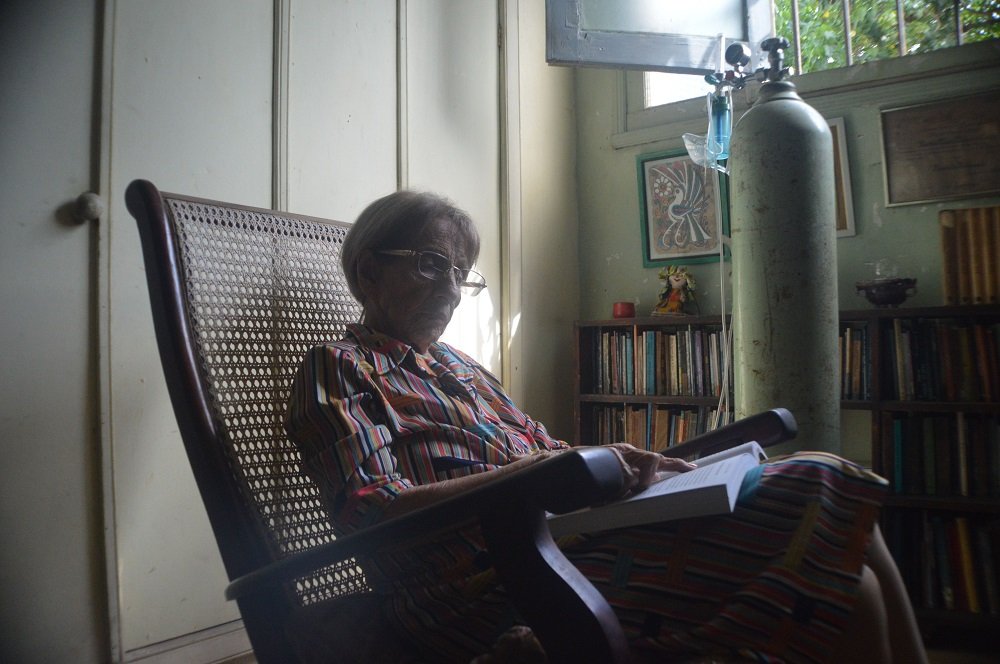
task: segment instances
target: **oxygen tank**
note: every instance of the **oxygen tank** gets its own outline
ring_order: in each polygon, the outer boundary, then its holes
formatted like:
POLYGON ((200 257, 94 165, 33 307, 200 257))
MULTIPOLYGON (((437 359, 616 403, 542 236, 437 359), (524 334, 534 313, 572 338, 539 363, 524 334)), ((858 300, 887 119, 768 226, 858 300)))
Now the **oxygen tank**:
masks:
POLYGON ((840 375, 838 357, 838 297, 835 217, 836 207, 832 137, 825 118, 801 99, 781 63, 786 40, 770 38, 763 43, 771 65, 757 101, 737 123, 732 133, 729 164, 731 175, 735 416, 741 417, 779 406, 789 408, 800 426, 797 440, 775 449, 780 453, 800 449, 840 452, 840 375))

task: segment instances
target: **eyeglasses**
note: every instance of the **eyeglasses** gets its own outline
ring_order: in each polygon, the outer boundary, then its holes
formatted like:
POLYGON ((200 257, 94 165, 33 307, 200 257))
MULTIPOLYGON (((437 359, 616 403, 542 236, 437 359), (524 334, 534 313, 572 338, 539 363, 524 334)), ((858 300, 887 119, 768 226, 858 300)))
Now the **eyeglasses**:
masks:
POLYGON ((417 269, 421 276, 433 281, 437 281, 448 276, 456 280, 463 294, 474 296, 479 294, 487 285, 484 276, 474 270, 461 268, 455 265, 445 256, 432 251, 394 250, 378 250, 374 252, 383 255, 417 257, 417 269))

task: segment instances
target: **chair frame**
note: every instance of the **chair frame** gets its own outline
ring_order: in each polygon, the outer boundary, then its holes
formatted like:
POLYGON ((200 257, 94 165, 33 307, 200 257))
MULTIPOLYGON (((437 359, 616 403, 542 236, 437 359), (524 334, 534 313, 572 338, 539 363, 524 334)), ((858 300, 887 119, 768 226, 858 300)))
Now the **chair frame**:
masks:
MULTIPOLYGON (((628 645, 614 612, 593 585, 565 558, 552 539, 545 522, 545 511, 560 513, 604 501, 620 493, 623 479, 616 455, 602 448, 577 448, 459 496, 292 555, 276 555, 262 534, 262 523, 248 506, 248 497, 230 469, 224 421, 215 407, 186 301, 189 295, 183 272, 183 254, 168 201, 179 200, 325 224, 346 225, 339 222, 161 192, 151 182, 136 179, 126 190, 126 206, 138 223, 158 349, 179 430, 229 578, 226 597, 236 600, 258 662, 294 662, 294 650, 283 627, 298 604, 293 580, 332 564, 370 552, 389 542, 395 543, 474 518, 479 520, 494 566, 512 601, 540 639, 551 662, 591 661, 624 662, 629 660, 628 645)), ((781 408, 738 422, 671 449, 671 456, 687 457, 754 439, 766 447, 795 436, 794 418, 781 408)))

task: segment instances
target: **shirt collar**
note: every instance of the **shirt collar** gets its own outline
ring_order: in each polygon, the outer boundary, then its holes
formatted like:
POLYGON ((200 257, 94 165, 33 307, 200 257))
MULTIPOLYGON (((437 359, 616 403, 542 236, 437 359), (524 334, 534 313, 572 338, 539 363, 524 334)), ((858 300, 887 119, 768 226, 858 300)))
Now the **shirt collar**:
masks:
POLYGON ((375 371, 380 375, 384 374, 403 363, 409 355, 417 355, 412 347, 402 342, 359 323, 346 325, 346 337, 355 341, 372 356, 372 361, 375 371))
POLYGON ((429 358, 418 358, 418 354, 412 346, 359 323, 346 325, 346 337, 355 340, 371 356, 374 369, 378 375, 383 375, 411 358, 411 367, 415 366, 434 374, 439 373, 433 369, 434 365, 438 365, 450 372, 462 383, 469 384, 474 380, 475 375, 459 353, 450 347, 440 342, 432 343, 429 349, 429 358))

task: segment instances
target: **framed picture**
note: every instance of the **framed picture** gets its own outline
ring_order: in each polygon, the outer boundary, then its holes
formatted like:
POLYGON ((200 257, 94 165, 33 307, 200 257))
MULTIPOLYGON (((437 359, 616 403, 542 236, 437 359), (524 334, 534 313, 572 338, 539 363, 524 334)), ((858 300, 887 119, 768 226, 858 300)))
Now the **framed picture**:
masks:
POLYGON ((721 237, 728 232, 728 204, 718 171, 697 166, 683 149, 639 156, 637 160, 644 266, 649 267, 674 263, 701 263, 719 260, 721 247, 725 247, 721 237))
POLYGON ((1000 101, 1000 89, 968 97, 955 97, 912 106, 884 109, 880 112, 886 206, 918 204, 955 199, 995 196, 1000 194, 1000 101))
POLYGON ((848 153, 846 145, 844 118, 832 118, 827 120, 832 135, 837 209, 836 216, 836 232, 838 237, 852 236, 856 234, 855 225, 848 153))

